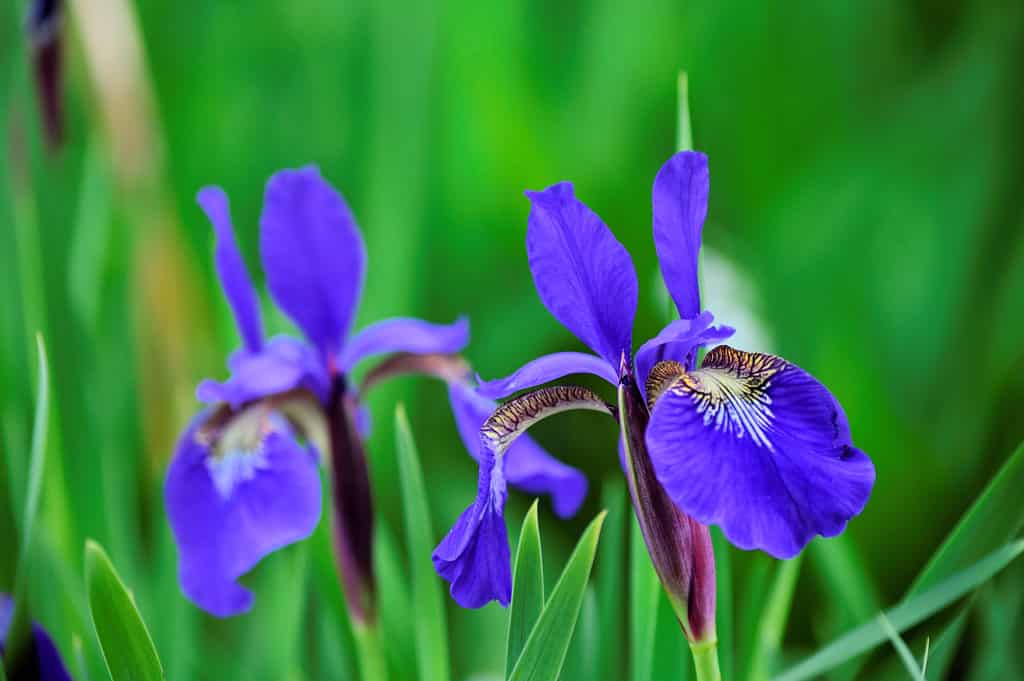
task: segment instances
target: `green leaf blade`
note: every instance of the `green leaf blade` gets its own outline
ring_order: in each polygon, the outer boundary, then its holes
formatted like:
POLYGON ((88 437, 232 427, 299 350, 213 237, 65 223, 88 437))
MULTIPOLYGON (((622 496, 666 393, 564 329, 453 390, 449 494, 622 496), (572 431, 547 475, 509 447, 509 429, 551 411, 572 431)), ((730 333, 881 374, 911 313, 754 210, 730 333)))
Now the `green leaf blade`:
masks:
POLYGON ((514 565, 512 599, 509 613, 506 664, 506 677, 510 676, 544 607, 545 593, 543 570, 542 549, 537 512, 539 503, 535 500, 525 517, 520 534, 514 565))
POLYGON ((578 617, 593 564, 599 537, 605 515, 603 511, 588 526, 569 559, 524 647, 521 655, 509 677, 510 681, 555 681, 559 677, 578 617))
MULTIPOLYGON (((1024 551, 1024 540, 1010 543, 968 568, 943 581, 924 592, 911 597, 884 613, 896 631, 901 632, 925 619, 975 589, 1004 568, 1024 551)), ((887 635, 876 618, 838 638, 809 658, 776 677, 776 681, 800 681, 804 679, 819 678, 830 670, 887 640, 887 635)))
POLYGON ((395 419, 396 447, 411 575, 411 593, 416 621, 415 632, 415 644, 420 676, 423 681, 448 681, 450 670, 446 618, 442 591, 430 558, 433 546, 431 522, 424 479, 417 448, 404 407, 397 407, 395 419))
POLYGON ((112 681, 161 681, 165 676, 151 637, 132 598, 110 560, 100 545, 87 539, 85 549, 85 576, 90 612, 106 665, 112 681))
POLYGON ((909 590, 908 595, 919 593, 951 575, 972 565, 1013 538, 1024 524, 1024 505, 1020 501, 1020 490, 1024 488, 1024 442, 1014 452, 964 515, 923 569, 909 590))

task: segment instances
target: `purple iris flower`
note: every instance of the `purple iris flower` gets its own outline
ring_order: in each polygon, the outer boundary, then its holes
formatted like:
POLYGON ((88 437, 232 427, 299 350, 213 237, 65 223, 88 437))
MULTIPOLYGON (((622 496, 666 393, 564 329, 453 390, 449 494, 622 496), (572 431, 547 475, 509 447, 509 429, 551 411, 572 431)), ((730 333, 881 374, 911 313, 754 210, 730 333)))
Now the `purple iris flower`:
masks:
POLYGON ((551 314, 597 354, 562 352, 534 359, 506 378, 481 383, 479 393, 496 399, 573 374, 595 374, 619 389, 618 406, 609 405, 591 391, 571 385, 536 389, 503 404, 481 429, 481 466, 477 498, 434 552, 434 563, 460 604, 472 608, 493 600, 508 604, 510 588, 507 536, 503 519, 506 448, 535 421, 568 409, 594 409, 617 417, 629 442, 619 442, 634 506, 654 564, 679 613, 689 612, 687 635, 698 641, 714 625, 714 565, 707 525, 719 524, 727 538, 742 549, 761 549, 778 558, 794 557, 815 535, 836 536, 865 505, 876 477, 871 460, 853 445, 847 420, 839 403, 823 385, 800 368, 780 358, 719 345, 696 367, 700 347, 724 341, 734 330, 713 324, 713 314, 701 310, 697 262, 710 185, 706 157, 697 151, 675 154, 657 173, 652 195, 654 240, 663 277, 680 316, 632 354, 633 323, 639 288, 630 256, 599 217, 574 195, 572 184, 564 182, 527 195, 531 202, 526 242, 529 265, 540 298, 551 314))
MULTIPOLYGON (((361 236, 344 198, 312 167, 278 172, 268 181, 260 224, 260 253, 271 298, 302 332, 304 339, 288 337, 264 338, 258 297, 235 241, 225 192, 213 186, 201 190, 197 200, 215 228, 215 266, 244 344, 228 358, 229 377, 225 382, 202 381, 196 397, 209 406, 194 418, 180 438, 166 478, 165 495, 168 516, 179 551, 179 580, 187 598, 218 617, 234 615, 250 609, 254 595, 236 582, 268 553, 311 535, 322 512, 319 455, 329 463, 332 495, 332 525, 336 560, 350 612, 357 621, 368 622, 374 617, 374 580, 372 566, 372 500, 364 443, 370 422, 359 400, 375 383, 402 373, 419 373, 446 381, 459 431, 475 445, 477 431, 496 404, 473 393, 470 368, 457 354, 469 341, 468 321, 461 319, 450 325, 436 325, 414 318, 394 318, 372 324, 352 335, 350 330, 363 285, 366 255, 361 236), (382 354, 388 357, 367 372, 360 386, 352 384, 352 371, 362 360, 382 354)), ((580 507, 587 486, 582 473, 557 461, 534 444, 524 441, 509 458, 509 481, 533 492, 550 494, 557 511, 567 516, 580 507)))
MULTIPOLYGON (((8 676, 14 681, 18 679, 33 679, 41 681, 71 681, 71 677, 67 670, 53 641, 43 627, 36 623, 32 623, 32 653, 24 662, 24 666, 8 670, 8 676)), ((3 657, 14 609, 14 601, 9 595, 0 593, 0 657, 3 657)))

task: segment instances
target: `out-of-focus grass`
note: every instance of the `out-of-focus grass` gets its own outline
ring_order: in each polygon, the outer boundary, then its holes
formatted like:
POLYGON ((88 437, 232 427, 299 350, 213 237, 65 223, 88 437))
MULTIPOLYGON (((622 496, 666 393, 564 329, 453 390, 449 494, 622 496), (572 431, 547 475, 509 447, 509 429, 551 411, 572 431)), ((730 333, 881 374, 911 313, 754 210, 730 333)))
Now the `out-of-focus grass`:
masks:
MULTIPOLYGON (((195 409, 188 391, 201 377, 220 377, 237 338, 213 275, 210 230, 192 200, 200 185, 217 182, 229 192, 240 243, 258 280, 256 240, 263 182, 273 170, 315 161, 348 198, 366 235, 371 260, 360 321, 406 313, 446 322, 465 312, 474 324, 469 356, 485 378, 505 373, 538 354, 576 345, 538 303, 522 247, 527 206, 520 192, 569 178, 632 252, 644 287, 656 278, 649 205, 652 176, 675 145, 675 74, 688 70, 695 146, 711 156, 712 198, 705 240, 748 275, 757 296, 749 301, 783 354, 824 380, 844 404, 858 445, 873 456, 879 474, 874 496, 847 536, 882 602, 893 602, 1024 433, 1019 415, 1024 399, 1024 219, 1018 194, 1024 175, 1023 104, 1017 93, 1024 56, 1024 8, 997 2, 802 2, 784 8, 743 2, 645 3, 451 0, 418 6, 393 3, 138 1, 138 16, 161 148, 160 202, 127 192, 109 152, 119 133, 102 125, 101 88, 93 81, 73 12, 67 26, 68 146, 55 157, 44 154, 18 32, 24 2, 0 4, 0 287, 0 425, 5 455, 27 452, 31 433, 35 331, 44 332, 51 356, 53 405, 31 604, 69 657, 72 633, 86 637, 80 551, 86 535, 103 542, 146 616, 169 678, 222 678, 242 666, 247 674, 326 677, 353 665, 325 535, 271 557, 246 581, 258 590, 256 609, 244 619, 220 622, 199 613, 180 596, 160 487, 175 433, 195 409), (274 636, 284 616, 307 636, 274 636)), ((405 379, 371 397, 376 427, 370 446, 377 504, 395 556, 402 526, 390 409, 401 397, 420 446, 436 540, 473 496, 476 472, 458 439, 439 384, 405 379)), ((596 427, 572 413, 536 429, 547 448, 587 471, 594 489, 576 521, 560 524, 542 502, 546 564, 560 566, 601 499, 598 480, 618 473, 612 425, 596 427)), ((819 587, 826 559, 808 561, 797 587, 786 643, 806 649, 852 624, 850 606, 819 587)), ((479 612, 450 611, 454 679, 503 668, 504 620, 493 606, 479 612)), ((763 557, 732 550, 737 660, 753 645, 744 616, 770 581, 763 557)), ((1022 623, 988 596, 965 641, 991 657, 1022 623)), ((635 335, 640 340, 660 329, 664 311, 642 294, 635 335)), ((0 466, 0 531, 14 535, 7 487, 23 473, 0 466)), ((102 678, 102 663, 90 639, 83 648, 93 678, 102 678)), ((7 551, 0 558, 0 589, 10 589, 14 567, 7 551)), ((523 517, 529 499, 513 494, 508 517, 523 517)), ((998 587, 1020 595, 1020 584, 1001 578, 998 587)), ((280 316, 270 316, 275 331, 290 328, 280 316)))

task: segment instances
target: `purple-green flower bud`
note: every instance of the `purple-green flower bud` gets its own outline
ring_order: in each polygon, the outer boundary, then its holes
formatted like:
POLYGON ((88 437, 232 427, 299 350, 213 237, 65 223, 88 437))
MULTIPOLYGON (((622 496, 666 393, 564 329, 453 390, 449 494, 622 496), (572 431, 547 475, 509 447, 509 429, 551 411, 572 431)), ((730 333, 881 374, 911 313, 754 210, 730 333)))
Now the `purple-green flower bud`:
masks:
POLYGON ((649 418, 649 413, 627 363, 623 357, 619 390, 619 417, 630 491, 635 511, 655 570, 668 595, 684 633, 691 643, 716 641, 715 618, 716 581, 713 550, 708 528, 682 512, 671 500, 657 479, 645 443, 645 433, 649 418))

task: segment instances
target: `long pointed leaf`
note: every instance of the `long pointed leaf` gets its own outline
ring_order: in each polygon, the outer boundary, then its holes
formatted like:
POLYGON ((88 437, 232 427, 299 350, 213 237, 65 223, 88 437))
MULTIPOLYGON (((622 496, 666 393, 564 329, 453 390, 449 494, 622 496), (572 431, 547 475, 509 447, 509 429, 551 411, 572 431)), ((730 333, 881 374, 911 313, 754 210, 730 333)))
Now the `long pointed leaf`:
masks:
MULTIPOLYGON (((1001 570, 1024 551, 1024 541, 1017 541, 1007 545, 970 567, 929 589, 905 600, 885 613, 897 632, 901 632, 927 618, 979 586, 1001 570)), ((874 647, 886 640, 886 635, 876 618, 832 642, 816 654, 777 677, 775 681, 797 681, 819 677, 829 670, 874 647)))
POLYGON ((916 594, 955 573, 973 564, 1014 537, 1024 524, 1024 506, 1021 502, 1021 491, 1024 487, 1024 444, 1020 444, 1014 452, 964 515, 924 568, 910 589, 908 595, 916 594))
POLYGON ((396 445, 411 576, 413 610, 415 621, 415 643, 421 681, 445 681, 450 677, 447 638, 446 615, 438 579, 430 559, 433 544, 429 509, 422 471, 416 446, 404 407, 399 406, 395 415, 396 445))
POLYGON ((734 637, 734 601, 733 596, 731 550, 730 545, 719 527, 715 526, 710 528, 714 551, 716 582, 716 625, 718 641, 719 663, 723 679, 734 679, 735 642, 734 637))
POLYGON ((573 633, 589 578, 605 514, 601 512, 588 526, 569 559, 544 608, 510 676, 510 681, 555 681, 559 676, 573 633))
POLYGON ((91 616, 107 668, 113 681, 158 681, 164 678, 163 670, 152 640, 132 597, 102 547, 91 540, 87 540, 85 547, 85 577, 91 616))
MULTIPOLYGON (((45 467, 46 449, 46 438, 49 419, 49 372, 46 348, 41 334, 36 334, 38 358, 38 384, 29 459, 29 465, 24 507, 21 517, 21 533, 15 578, 14 605, 7 641, 8 661, 15 664, 24 652, 29 641, 31 622, 28 612, 28 586, 35 519, 37 515, 45 467)), ((12 450, 10 456, 17 456, 16 452, 12 450)))
POLYGON ((651 681, 658 607, 662 589, 656 573, 651 562, 639 523, 631 513, 630 552, 630 672, 632 681, 651 681))
POLYGON ((796 582, 800 572, 802 555, 792 560, 781 562, 778 567, 768 599, 762 612, 753 647, 747 678, 753 681, 768 680, 770 671, 776 662, 792 603, 796 582))
POLYGON ((893 626, 891 622, 884 612, 877 615, 877 620, 880 626, 896 650, 908 673, 914 681, 926 681, 923 675, 922 670, 918 668, 916 660, 905 642, 900 636, 893 626))
POLYGON ((538 503, 535 499, 523 521, 515 557, 513 581, 512 602, 509 610, 505 677, 510 675, 525 646, 530 633, 534 627, 544 607, 545 593, 541 542, 538 521, 538 503))
POLYGON ((608 513, 599 552, 596 577, 598 605, 599 639, 597 672, 604 681, 620 681, 623 677, 623 623, 621 614, 624 610, 625 584, 625 538, 626 522, 632 515, 631 509, 627 506, 624 479, 617 474, 605 481, 602 486, 602 504, 608 513))

